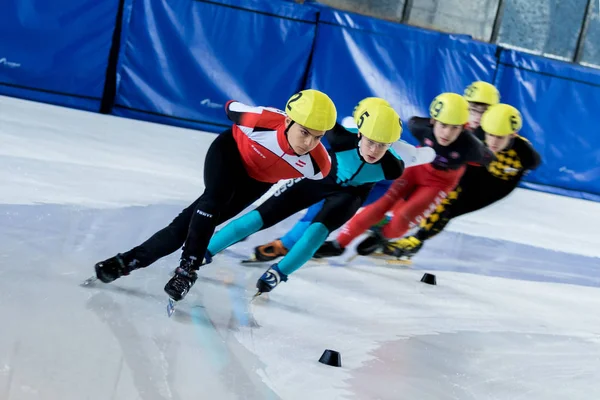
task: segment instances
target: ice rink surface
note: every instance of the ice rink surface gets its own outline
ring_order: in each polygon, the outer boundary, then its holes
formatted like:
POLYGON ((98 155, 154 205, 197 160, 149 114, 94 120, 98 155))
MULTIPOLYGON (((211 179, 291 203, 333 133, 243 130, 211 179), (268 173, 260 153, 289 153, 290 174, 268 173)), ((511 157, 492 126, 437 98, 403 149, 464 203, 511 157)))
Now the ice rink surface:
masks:
POLYGON ((92 274, 94 263, 134 246, 171 221, 178 212, 201 194, 204 154, 215 135, 0 97, 0 399, 122 400, 253 399, 600 399, 600 204, 520 189, 495 206, 453 221, 446 232, 428 242, 411 267, 389 265, 381 261, 358 257, 347 265, 335 259, 326 264, 311 261, 266 298, 250 303, 256 280, 269 265, 244 266, 239 263, 255 246, 284 234, 298 215, 231 248, 201 270, 198 282, 170 320, 166 315, 163 287, 177 263, 178 252, 113 283, 86 288, 78 285, 92 274), (338 350, 342 356, 342 369, 317 363, 324 349, 338 350), (437 275, 437 287, 418 282, 425 271, 437 275))

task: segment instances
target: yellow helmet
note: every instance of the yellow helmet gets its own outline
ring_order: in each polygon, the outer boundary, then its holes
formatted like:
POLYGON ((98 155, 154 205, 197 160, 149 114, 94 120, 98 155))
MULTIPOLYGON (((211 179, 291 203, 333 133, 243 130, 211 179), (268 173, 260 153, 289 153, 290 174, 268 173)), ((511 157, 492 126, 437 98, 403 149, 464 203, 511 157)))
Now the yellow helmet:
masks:
POLYGON ((376 102, 368 102, 361 110, 361 114, 356 114, 355 120, 360 134, 373 141, 381 143, 391 143, 395 142, 400 138, 402 131, 402 123, 400 117, 394 109, 387 105, 376 102))
POLYGON ((487 133, 497 136, 507 136, 520 130, 522 126, 522 117, 520 112, 513 106, 501 103, 489 107, 482 116, 481 121, 481 128, 487 133))
POLYGON ((458 94, 446 92, 439 95, 433 100, 430 106, 430 114, 432 118, 442 123, 449 125, 463 125, 467 123, 469 119, 469 114, 468 103, 466 99, 458 94))
POLYGON ((360 116, 362 110, 367 104, 371 104, 373 105, 378 104, 385 105, 391 107, 391 105, 385 100, 381 98, 375 97, 369 97, 362 99, 355 107, 352 116, 356 122, 357 118, 357 115, 360 116))
POLYGON ((500 96, 499 92, 497 88, 491 84, 483 81, 474 81, 465 89, 464 94, 465 99, 469 102, 480 103, 490 105, 498 104, 500 100, 500 96))
POLYGON ((320 91, 312 89, 307 89, 299 92, 290 97, 286 105, 285 110, 286 114, 295 122, 307 128, 322 131, 326 131, 332 129, 336 123, 337 115, 336 107, 331 99, 324 93, 320 91))

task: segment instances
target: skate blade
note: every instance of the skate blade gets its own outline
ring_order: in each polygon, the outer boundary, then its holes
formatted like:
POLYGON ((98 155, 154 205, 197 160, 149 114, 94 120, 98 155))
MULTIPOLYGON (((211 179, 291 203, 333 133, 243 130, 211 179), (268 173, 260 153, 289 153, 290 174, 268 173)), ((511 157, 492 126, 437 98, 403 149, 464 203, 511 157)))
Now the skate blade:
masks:
POLYGON ((251 300, 251 302, 255 300, 257 298, 263 293, 259 291, 257 291, 253 296, 251 300))
POLYGON ((172 316, 175 311, 176 305, 177 305, 177 301, 176 301, 171 298, 169 298, 167 306, 167 313, 169 318, 172 316))
POLYGON ((243 264, 260 264, 269 263, 269 261, 260 261, 256 259, 245 259, 240 262, 243 264))
POLYGON ((395 259, 389 259, 391 260, 386 260, 386 263, 393 265, 401 265, 408 266, 412 265, 412 261, 411 260, 395 259))
POLYGON ((371 257, 381 260, 385 261, 387 264, 394 265, 412 265, 412 260, 408 259, 397 258, 393 256, 391 256, 381 252, 376 252, 371 254, 371 257))
POLYGON ((360 254, 354 254, 345 261, 348 263, 349 263, 356 259, 359 255, 360 254))
POLYGON ((256 304, 256 302, 261 301, 267 301, 269 298, 268 294, 270 293, 268 292, 263 292, 257 291, 250 300, 251 305, 252 304, 256 304))
POLYGON ((257 259, 255 254, 253 254, 247 259, 245 259, 240 262, 243 264, 251 264, 260 263, 264 263, 267 261, 260 261, 257 259))
POLYGON ((89 278, 83 281, 83 282, 79 285, 84 287, 89 286, 95 283, 99 279, 95 276, 93 276, 89 278))
POLYGON ((272 263, 280 257, 273 258, 272 260, 259 260, 257 259, 255 254, 253 254, 247 259, 245 259, 240 262, 243 264, 259 264, 272 263))

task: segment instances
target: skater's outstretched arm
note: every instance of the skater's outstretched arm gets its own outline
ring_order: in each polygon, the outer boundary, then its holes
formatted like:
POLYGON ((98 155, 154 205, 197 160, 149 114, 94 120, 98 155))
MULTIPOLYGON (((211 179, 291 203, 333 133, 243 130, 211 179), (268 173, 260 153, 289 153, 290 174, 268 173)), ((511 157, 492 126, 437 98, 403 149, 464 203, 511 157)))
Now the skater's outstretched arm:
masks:
POLYGON ((409 119, 408 127, 410 132, 417 141, 422 145, 423 145, 426 138, 428 134, 432 131, 433 127, 430 118, 416 117, 416 116, 409 119))
POLYGON ((335 178, 330 177, 323 180, 311 180, 301 179, 294 181, 292 185, 286 186, 285 191, 275 193, 256 209, 231 222, 213 236, 208 246, 209 255, 215 255, 232 245, 240 241, 258 231, 274 225, 292 215, 320 201, 335 183, 335 178))
POLYGON ((493 152, 489 149, 474 135, 470 132, 463 132, 462 136, 465 135, 465 140, 468 144, 468 150, 465 161, 469 163, 475 163, 484 166, 488 166, 489 164, 497 159, 493 152))
POLYGON ((330 146, 330 153, 334 153, 342 151, 349 150, 353 149, 357 147, 357 139, 358 141, 357 133, 351 131, 344 127, 337 122, 333 129, 327 132, 325 136, 330 146))
MULTIPOLYGON (((225 108, 226 114, 229 120, 239 126, 252 127, 256 126, 262 115, 263 110, 267 108, 263 107, 255 107, 244 104, 234 100, 231 100, 226 103, 225 108)), ((281 111, 269 108, 269 110, 278 113, 281 111)))
POLYGON ((521 136, 517 135, 515 139, 515 146, 519 145, 521 149, 515 149, 520 157, 523 168, 525 171, 537 169, 542 162, 540 154, 533 148, 530 141, 525 138, 521 136))

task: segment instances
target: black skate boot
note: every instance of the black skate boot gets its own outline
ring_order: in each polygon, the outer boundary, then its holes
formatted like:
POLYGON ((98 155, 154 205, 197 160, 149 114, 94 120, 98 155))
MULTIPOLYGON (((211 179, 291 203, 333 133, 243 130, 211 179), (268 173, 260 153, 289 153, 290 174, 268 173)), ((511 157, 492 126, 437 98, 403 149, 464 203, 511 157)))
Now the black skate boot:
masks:
POLYGON ((321 246, 315 253, 312 257, 317 259, 324 258, 339 256, 343 254, 346 248, 340 246, 336 239, 332 241, 328 241, 324 242, 321 246))
POLYGON ((117 254, 117 255, 104 261, 95 264, 95 270, 97 278, 104 283, 109 283, 123 276, 131 274, 130 272, 141 267, 136 259, 129 261, 124 259, 123 254, 117 254))
POLYGON ((180 266, 175 271, 174 275, 165 286, 164 290, 172 300, 179 301, 183 299, 197 280, 197 269, 193 267, 193 263, 182 261, 180 266))
POLYGON ((357 254, 363 256, 367 256, 372 254, 383 249, 387 243, 387 239, 381 234, 381 230, 377 228, 372 228, 370 236, 365 239, 357 246, 356 250, 357 254))

